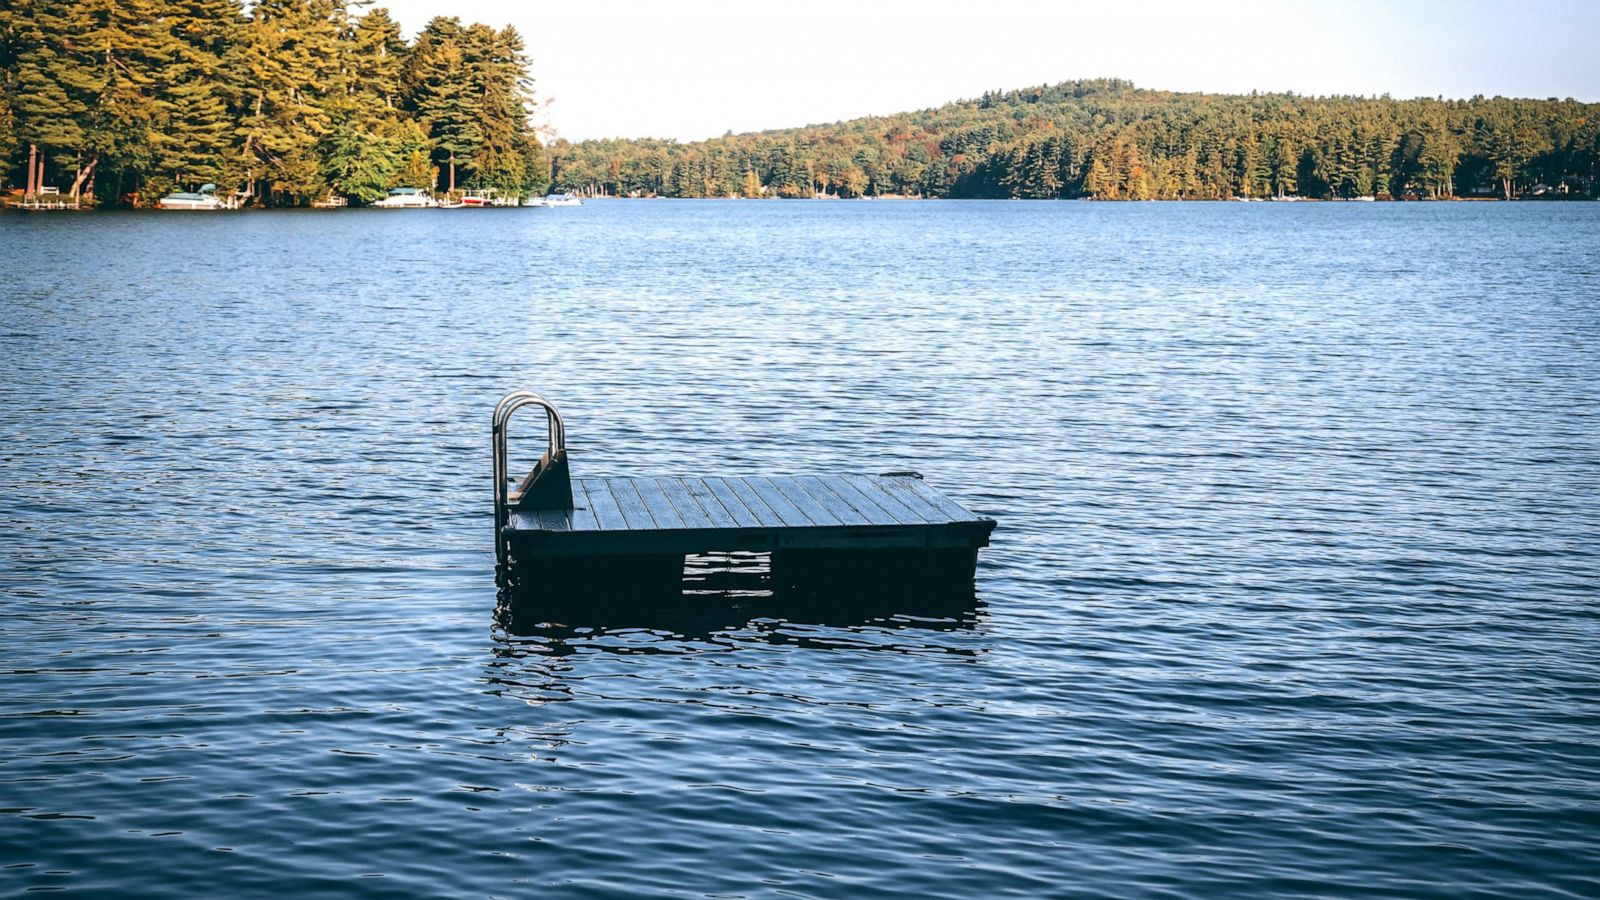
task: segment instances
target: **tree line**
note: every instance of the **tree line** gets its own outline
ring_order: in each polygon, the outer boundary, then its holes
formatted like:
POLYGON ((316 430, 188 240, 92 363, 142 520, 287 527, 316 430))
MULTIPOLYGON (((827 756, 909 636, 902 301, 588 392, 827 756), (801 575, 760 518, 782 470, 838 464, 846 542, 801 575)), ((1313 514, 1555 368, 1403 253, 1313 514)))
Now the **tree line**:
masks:
POLYGON ((1221 95, 1143 90, 1124 80, 1105 79, 1001 91, 919 112, 739 135, 686 144, 662 140, 596 140, 552 145, 554 183, 562 190, 626 196, 713 197, 911 196, 953 198, 1225 199, 1294 196, 1312 198, 1595 197, 1600 180, 1600 103, 1475 97, 1470 100, 1310 97, 1288 94, 1221 95))
POLYGON ((542 192, 548 180, 548 159, 529 121, 533 90, 524 45, 518 32, 437 17, 411 42, 383 7, 358 14, 346 0, 254 0, 247 12, 241 0, 5 0, 0 15, 0 180, 25 190, 44 184, 104 203, 151 203, 166 192, 208 183, 260 205, 299 206, 334 194, 362 204, 381 198, 394 186, 434 189, 489 188, 516 195, 542 192))

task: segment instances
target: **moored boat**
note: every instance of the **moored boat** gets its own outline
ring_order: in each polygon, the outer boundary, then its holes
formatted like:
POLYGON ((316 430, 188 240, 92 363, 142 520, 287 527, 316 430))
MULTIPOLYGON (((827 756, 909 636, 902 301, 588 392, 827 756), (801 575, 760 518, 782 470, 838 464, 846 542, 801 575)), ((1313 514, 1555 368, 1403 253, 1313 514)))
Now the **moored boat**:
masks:
POLYGON ((437 205, 425 189, 411 187, 398 187, 390 190, 388 196, 371 204, 376 208, 394 209, 415 208, 429 208, 437 205))
POLYGON ((196 192, 174 192, 162 197, 158 202, 158 207, 162 209, 193 210, 214 210, 228 208, 228 204, 216 196, 217 185, 209 183, 204 185, 196 192))
POLYGON ((550 194, 545 197, 541 205, 551 207, 582 206, 582 200, 574 195, 566 193, 560 193, 558 194, 550 194))

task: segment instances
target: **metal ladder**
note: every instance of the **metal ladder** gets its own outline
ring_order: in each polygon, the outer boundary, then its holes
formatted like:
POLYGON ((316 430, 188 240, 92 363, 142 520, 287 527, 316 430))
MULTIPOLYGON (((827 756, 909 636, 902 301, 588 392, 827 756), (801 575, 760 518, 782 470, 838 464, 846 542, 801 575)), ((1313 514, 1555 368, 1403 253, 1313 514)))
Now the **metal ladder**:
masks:
POLYGON ((495 542, 497 557, 497 580, 506 578, 509 548, 506 533, 513 508, 569 510, 573 507, 570 478, 567 462, 564 424, 557 409, 539 393, 531 390, 517 390, 504 396, 494 410, 491 433, 495 489, 495 542), (543 407, 547 415, 548 447, 533 471, 514 494, 510 488, 508 470, 508 425, 514 412, 531 405, 543 407))

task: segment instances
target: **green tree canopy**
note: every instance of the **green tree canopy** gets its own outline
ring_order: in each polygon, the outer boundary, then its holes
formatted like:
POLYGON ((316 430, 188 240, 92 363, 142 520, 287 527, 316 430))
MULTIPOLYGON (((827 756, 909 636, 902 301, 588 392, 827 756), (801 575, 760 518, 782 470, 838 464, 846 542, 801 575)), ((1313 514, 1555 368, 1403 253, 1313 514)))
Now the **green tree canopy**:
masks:
POLYGON ((96 195, 102 202, 151 201, 172 188, 210 182, 260 203, 297 206, 333 192, 367 203, 396 186, 438 188, 432 159, 463 166, 464 182, 522 196, 546 188, 548 161, 528 119, 534 96, 523 41, 517 31, 436 18, 412 44, 386 10, 377 7, 356 15, 346 0, 253 0, 247 12, 241 0, 9 0, 0 9, 0 180, 27 186, 31 158, 46 160, 45 184, 96 195))

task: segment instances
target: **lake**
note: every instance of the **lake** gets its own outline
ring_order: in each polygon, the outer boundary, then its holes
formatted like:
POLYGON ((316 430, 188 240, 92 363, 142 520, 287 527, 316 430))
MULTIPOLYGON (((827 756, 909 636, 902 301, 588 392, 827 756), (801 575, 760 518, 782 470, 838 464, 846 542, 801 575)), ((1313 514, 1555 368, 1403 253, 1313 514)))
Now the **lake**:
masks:
MULTIPOLYGON (((595 201, 580 209, 2 215, 0 491, 0 894, 49 889, 106 895, 889 896, 1600 896, 1600 204, 1199 204, 595 201), (968 603, 769 606, 759 592, 713 596, 623 619, 526 625, 496 613, 488 432, 495 400, 517 386, 542 389, 565 413, 574 474, 872 472, 909 469, 999 524, 968 603)), ((530 415, 516 440, 524 470, 542 441, 530 415)))

